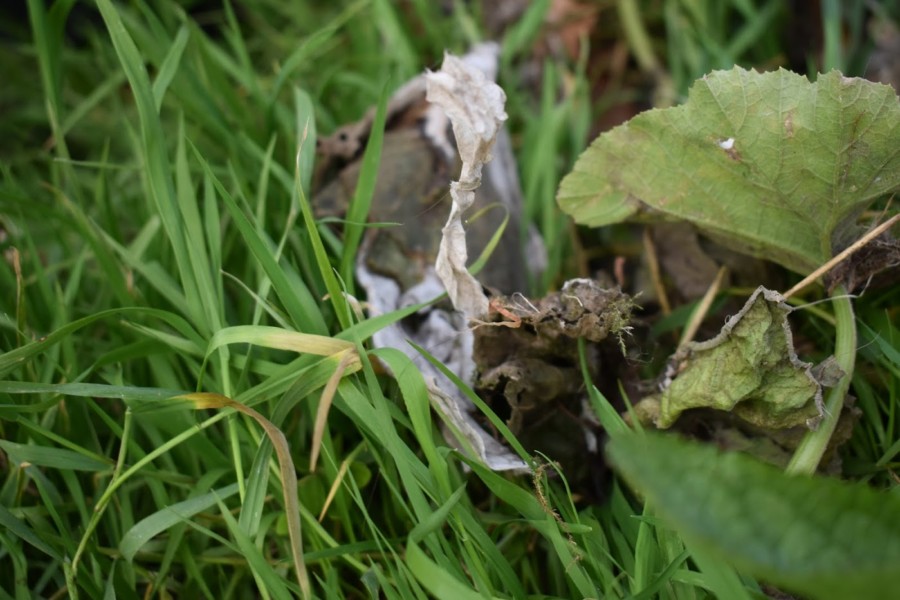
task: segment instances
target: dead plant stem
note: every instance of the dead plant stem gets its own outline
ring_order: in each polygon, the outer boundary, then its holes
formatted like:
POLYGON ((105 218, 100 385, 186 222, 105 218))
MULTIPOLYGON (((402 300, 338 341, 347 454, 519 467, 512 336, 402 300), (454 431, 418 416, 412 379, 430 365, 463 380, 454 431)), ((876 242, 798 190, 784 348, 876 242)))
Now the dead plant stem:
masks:
POLYGON ((715 278, 692 314, 688 322, 679 342, 679 348, 693 340, 702 322, 709 310, 715 297, 718 292, 727 273, 727 267, 721 266, 715 278))
POLYGON ((900 220, 900 212, 880 225, 868 232, 851 245, 818 268, 789 290, 783 294, 784 298, 790 297, 809 285, 878 236, 888 229, 900 220))

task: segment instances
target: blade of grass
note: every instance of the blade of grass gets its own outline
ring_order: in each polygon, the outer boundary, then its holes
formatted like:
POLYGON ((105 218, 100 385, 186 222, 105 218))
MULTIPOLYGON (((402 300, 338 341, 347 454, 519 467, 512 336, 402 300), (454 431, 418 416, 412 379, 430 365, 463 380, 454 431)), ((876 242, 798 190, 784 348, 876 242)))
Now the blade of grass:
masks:
POLYGON ((822 28, 824 36, 824 47, 822 55, 821 71, 824 73, 834 69, 845 71, 845 63, 842 51, 843 26, 842 9, 842 3, 837 0, 823 0, 821 8, 822 28))
POLYGON ((152 538, 175 525, 182 522, 237 493, 239 484, 235 483, 166 507, 146 517, 132 527, 122 538, 119 544, 119 550, 126 561, 131 562, 143 546, 152 538))
POLYGON ((75 0, 65 0, 54 3, 50 10, 45 12, 43 3, 39 0, 28 0, 28 10, 35 41, 35 46, 38 56, 38 62, 45 95, 49 119, 54 131, 54 141, 61 157, 70 158, 65 139, 59 127, 62 116, 62 60, 63 54, 61 46, 65 25, 68 15, 75 4, 75 0))
POLYGON ((63 556, 49 543, 45 540, 22 520, 18 518, 8 509, 4 505, 0 504, 0 523, 6 531, 16 536, 25 542, 59 562, 62 562, 63 556))
MULTIPOLYGON (((304 148, 312 121, 309 115, 305 115, 306 120, 302 123, 298 122, 298 145, 295 161, 295 176, 294 191, 296 199, 299 203, 305 226, 320 275, 323 279, 328 292, 330 301, 334 309, 342 330, 351 326, 351 311, 343 294, 344 290, 334 273, 317 228, 316 222, 312 213, 312 209, 303 189, 300 173, 304 148)), ((312 152, 307 146, 306 153, 312 152)), ((301 119, 304 115, 298 115, 301 119)))
POLYGON ((344 227, 344 242, 339 271, 349 294, 354 295, 353 272, 357 258, 358 250, 371 205, 378 175, 383 141, 390 82, 386 82, 382 89, 378 102, 368 141, 363 156, 359 176, 354 193, 347 211, 344 227))
POLYGON ((165 94, 169 87, 179 68, 184 51, 189 39, 189 30, 186 26, 182 26, 179 30, 161 65, 156 77, 152 85, 152 90, 156 111, 160 111, 165 94))
POLYGON ((250 344, 270 348, 326 356, 354 349, 355 345, 350 342, 330 337, 291 331, 279 328, 259 325, 244 325, 224 328, 218 331, 211 337, 207 351, 207 356, 221 346, 232 344, 250 344))
POLYGON ((440 371, 467 396, 498 431, 504 439, 526 464, 531 464, 531 457, 508 427, 484 401, 465 383, 455 374, 426 350, 413 342, 408 342, 425 358, 440 371))
POLYGON ((259 233, 212 171, 209 165, 199 154, 199 150, 195 148, 196 157, 219 193, 228 211, 249 249, 268 277, 272 280, 273 288, 290 316, 294 325, 302 331, 318 334, 327 334, 327 328, 316 301, 305 286, 298 287, 291 284, 285 271, 274 258, 271 246, 259 233))
POLYGON ((406 564, 419 583, 436 598, 447 599, 474 600, 483 598, 483 596, 473 591, 471 585, 462 582, 427 556, 416 543, 409 543, 406 549, 406 564))
POLYGON ((105 310, 69 323, 40 339, 0 355, 0 377, 4 377, 17 367, 42 354, 53 346, 80 329, 95 322, 104 320, 109 317, 131 315, 145 315, 158 318, 169 324, 191 339, 196 339, 197 335, 181 317, 165 311, 155 309, 138 307, 124 307, 105 310))
MULTIPOLYGON (((283 579, 266 560, 260 550, 240 527, 225 505, 218 500, 221 514, 237 544, 241 553, 246 559, 256 580, 260 586, 259 591, 267 598, 269 594, 278 600, 291 600, 293 597, 283 579)), ((304 599, 310 597, 308 590, 304 589, 301 584, 304 599)))
POLYGON ((126 29, 116 9, 109 0, 98 0, 97 4, 121 64, 130 84, 138 113, 141 135, 141 153, 144 159, 150 194, 172 247, 175 261, 187 301, 183 308, 198 324, 206 322, 205 312, 199 298, 198 285, 189 263, 189 254, 186 244, 183 216, 180 212, 169 160, 166 154, 166 139, 156 106, 148 75, 142 58, 133 40, 126 29))
POLYGON ((420 372, 409 358, 399 350, 392 348, 381 348, 372 352, 377 357, 388 365, 397 381, 414 431, 420 447, 436 480, 440 485, 444 494, 449 494, 451 489, 446 460, 440 456, 433 437, 433 428, 427 388, 420 372))
POLYGON ((338 384, 347 373, 353 362, 359 363, 357 356, 354 351, 347 349, 341 358, 336 369, 328 381, 322 393, 317 410, 313 430, 312 446, 310 455, 309 470, 315 472, 328 415, 338 384))
MULTIPOLYGON (((196 409, 211 408, 231 408, 251 417, 263 428, 274 448, 278 459, 288 527, 293 564, 301 591, 304 598, 311 598, 311 589, 302 550, 302 541, 299 517, 300 509, 297 494, 297 482, 295 468, 292 461, 288 444, 283 432, 255 410, 222 395, 209 393, 195 393, 181 396, 178 398, 190 401, 196 409)), ((245 536, 235 520, 232 530, 233 535, 245 536)), ((238 537, 239 545, 242 539, 238 537)))
POLYGON ((618 412, 592 382, 587 360, 586 345, 584 338, 578 338, 579 361, 583 377, 588 393, 588 399, 594 412, 605 431, 611 435, 630 432, 631 428, 627 425, 618 412))
MULTIPOLYGON (((469 272, 473 275, 477 275, 484 267, 499 243, 505 230, 509 220, 509 213, 506 209, 504 217, 499 225, 475 261, 470 264, 468 268, 469 272)), ((493 208, 506 208, 499 204, 493 204, 485 207, 473 214, 468 220, 469 223, 473 222, 489 210, 493 208)))

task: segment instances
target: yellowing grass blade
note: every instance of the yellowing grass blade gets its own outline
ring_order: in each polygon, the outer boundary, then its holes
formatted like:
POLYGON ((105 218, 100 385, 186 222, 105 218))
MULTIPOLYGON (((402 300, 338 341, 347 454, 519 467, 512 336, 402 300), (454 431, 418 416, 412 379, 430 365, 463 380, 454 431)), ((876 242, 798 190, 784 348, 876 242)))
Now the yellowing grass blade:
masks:
POLYGON ((244 343, 270 348, 324 356, 328 356, 356 348, 352 342, 320 335, 301 333, 276 327, 256 325, 257 326, 237 326, 225 328, 216 332, 210 340, 207 352, 209 354, 219 347, 231 344, 244 343))
POLYGON ((317 518, 318 522, 322 522, 337 493, 339 488, 348 472, 351 465, 355 460, 360 451, 366 446, 363 442, 353 450, 341 463, 333 483, 329 489, 321 510, 317 518))
POLYGON ((223 395, 212 393, 193 393, 176 397, 176 399, 190 401, 196 409, 211 409, 231 408, 251 417, 264 429, 276 452, 279 463, 292 556, 299 585, 305 598, 311 598, 310 583, 303 558, 300 517, 296 472, 289 451, 288 444, 283 432, 257 411, 223 395))
POLYGON ((360 368, 359 358, 355 350, 345 351, 336 369, 328 381, 323 391, 317 412, 314 427, 310 458, 310 471, 315 471, 317 461, 320 450, 328 413, 338 386, 347 369, 355 364, 354 372, 360 368))

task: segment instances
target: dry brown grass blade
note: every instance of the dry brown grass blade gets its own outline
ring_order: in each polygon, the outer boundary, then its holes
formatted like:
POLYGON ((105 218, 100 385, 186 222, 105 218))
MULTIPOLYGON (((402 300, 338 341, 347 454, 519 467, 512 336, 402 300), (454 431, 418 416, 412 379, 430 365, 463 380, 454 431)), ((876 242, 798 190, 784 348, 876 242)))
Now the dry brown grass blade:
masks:
POLYGON ((663 315, 668 316, 671 312, 671 307, 661 275, 657 252, 649 227, 645 227, 642 238, 648 267, 655 292, 663 315))
POLYGON ((347 369, 355 362, 359 365, 359 358, 354 348, 343 351, 343 355, 337 367, 324 388, 317 411, 314 427, 310 458, 310 471, 314 472, 316 467, 328 414, 337 388, 347 369))
POLYGON ((714 299, 719 290, 727 272, 727 267, 721 266, 714 280, 708 289, 692 314, 690 319, 687 324, 679 343, 679 348, 693 340, 701 324, 709 310, 714 299))
POLYGON ((317 520, 321 523, 335 497, 340 486, 348 472, 350 466, 359 452, 364 446, 360 445, 348 456, 341 463, 332 485, 329 490, 317 520))
POLYGON ((196 409, 212 409, 231 408, 253 418, 265 431, 275 450, 279 464, 292 557, 299 585, 304 598, 312 598, 309 578, 303 558, 299 504, 296 471, 290 455, 288 443, 282 431, 257 411, 223 395, 203 392, 183 395, 176 398, 190 401, 196 409))

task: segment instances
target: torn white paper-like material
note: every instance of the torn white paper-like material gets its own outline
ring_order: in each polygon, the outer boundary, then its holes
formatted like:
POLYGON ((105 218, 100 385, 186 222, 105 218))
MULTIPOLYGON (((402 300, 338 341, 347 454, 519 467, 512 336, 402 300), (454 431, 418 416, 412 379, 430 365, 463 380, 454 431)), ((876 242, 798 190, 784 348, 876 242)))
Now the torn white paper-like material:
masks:
POLYGON ((481 285, 467 270, 467 252, 463 215, 474 202, 476 189, 481 185, 482 166, 491 159, 491 150, 502 125, 507 118, 505 111, 505 93, 478 68, 461 59, 446 53, 441 71, 426 74, 426 99, 443 109, 451 121, 462 163, 459 181, 451 183, 452 209, 445 227, 436 263, 436 271, 446 288, 454 307, 469 318, 484 318, 488 311, 488 302, 481 285))
MULTIPOLYGON (((449 442, 463 452, 468 450, 494 471, 520 471, 528 469, 526 463, 487 433, 474 418, 475 406, 448 378, 416 351, 406 340, 413 339, 427 348, 433 356, 468 384, 474 379, 473 335, 462 316, 430 307, 423 310, 423 320, 412 332, 401 322, 384 328, 374 334, 373 342, 376 347, 393 347, 407 355, 423 375, 432 406, 452 426, 444 429, 449 442)), ((402 294, 395 280, 372 272, 363 261, 358 261, 356 273, 360 284, 367 290, 370 314, 382 314, 404 307, 430 300, 444 292, 443 286, 432 269, 419 284, 402 294)))
POLYGON ((423 129, 432 145, 449 159, 455 151, 447 135, 447 118, 452 122, 463 165, 459 181, 451 184, 453 203, 450 217, 443 230, 443 236, 435 268, 427 269, 417 284, 404 291, 393 278, 375 272, 367 263, 368 249, 364 240, 356 267, 357 279, 367 292, 370 314, 384 314, 403 307, 428 301, 442 294, 446 288, 458 312, 450 312, 434 307, 424 309, 411 328, 406 322, 394 323, 372 336, 375 347, 393 347, 405 353, 421 372, 428 387, 431 404, 449 425, 444 431, 449 441, 460 450, 473 455, 495 471, 525 471, 528 464, 486 432, 475 419, 475 406, 452 382, 413 348, 406 340, 414 340, 469 385, 474 380, 473 335, 467 319, 487 315, 488 302, 480 284, 466 270, 467 252, 463 216, 474 200, 475 192, 498 133, 501 139, 496 150, 510 155, 484 169, 488 181, 501 181, 500 199, 511 215, 518 216, 521 211, 521 195, 508 141, 504 144, 504 93, 494 82, 499 49, 496 44, 481 44, 462 59, 447 55, 442 71, 426 74, 429 100, 439 97, 442 104, 429 107, 423 129))

